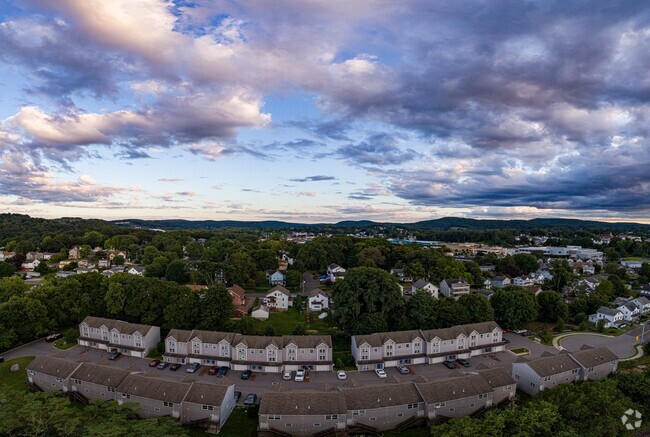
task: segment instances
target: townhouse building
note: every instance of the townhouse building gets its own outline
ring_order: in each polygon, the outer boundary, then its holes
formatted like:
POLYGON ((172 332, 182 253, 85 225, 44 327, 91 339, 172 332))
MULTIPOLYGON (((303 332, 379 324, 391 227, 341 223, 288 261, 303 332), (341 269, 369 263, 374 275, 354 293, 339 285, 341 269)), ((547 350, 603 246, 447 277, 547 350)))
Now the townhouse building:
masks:
POLYGON ((78 343, 82 346, 106 350, 110 352, 118 351, 123 354, 143 358, 157 345, 160 340, 160 327, 131 323, 123 321, 111 319, 88 316, 79 324, 80 337, 78 339, 78 343))
POLYGON ((331 371, 333 367, 333 358, 331 336, 252 336, 233 333, 196 330, 171 330, 165 340, 165 352, 163 356, 164 361, 174 363, 197 363, 214 366, 223 366, 242 371, 249 370, 267 373, 278 373, 285 370, 297 370, 305 366, 315 371, 331 371))
POLYGON ((445 279, 441 282, 439 287, 440 291, 444 296, 456 299, 463 295, 468 295, 470 292, 470 284, 463 279, 458 278, 456 279, 445 279))
POLYGON ((116 400, 117 389, 131 372, 125 370, 107 366, 102 366, 91 363, 82 363, 70 376, 70 390, 79 394, 86 399, 95 399, 116 400))
POLYGON ((502 335, 502 330, 496 322, 484 322, 431 330, 415 330, 390 332, 353 336, 351 340, 351 351, 358 370, 367 370, 404 365, 437 363, 447 360, 452 360, 503 351, 505 347, 502 335))
POLYGON ((512 374, 521 390, 531 395, 537 394, 541 391, 553 388, 561 384, 570 383, 581 381, 601 379, 616 372, 618 357, 605 347, 585 349, 572 353, 564 351, 557 355, 543 357, 529 361, 525 360, 513 363, 512 374))
POLYGON ((69 376, 81 365, 78 363, 51 357, 37 356, 34 360, 25 367, 27 374, 29 384, 42 391, 53 390, 63 391, 64 393, 70 390, 69 376))

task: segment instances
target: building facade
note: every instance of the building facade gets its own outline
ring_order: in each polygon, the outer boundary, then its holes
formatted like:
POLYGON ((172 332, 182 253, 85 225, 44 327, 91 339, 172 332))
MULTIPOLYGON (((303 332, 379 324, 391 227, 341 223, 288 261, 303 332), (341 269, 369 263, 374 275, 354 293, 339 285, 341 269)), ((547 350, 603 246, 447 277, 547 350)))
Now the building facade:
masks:
POLYGON ((83 346, 106 350, 110 352, 118 351, 125 355, 133 356, 143 358, 157 345, 160 340, 160 328, 155 326, 137 324, 111 319, 88 316, 79 325, 80 336, 78 339, 78 343, 83 346))

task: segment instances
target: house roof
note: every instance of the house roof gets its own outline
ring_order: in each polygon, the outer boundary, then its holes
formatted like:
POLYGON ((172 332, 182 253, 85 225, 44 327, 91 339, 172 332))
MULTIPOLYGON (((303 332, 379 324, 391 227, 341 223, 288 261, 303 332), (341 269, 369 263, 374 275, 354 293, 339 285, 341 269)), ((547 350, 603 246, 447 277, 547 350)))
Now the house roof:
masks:
POLYGON ((245 296, 245 291, 241 286, 234 284, 236 285, 231 286, 226 289, 234 294, 235 294, 241 298, 244 298, 245 296))
POLYGON ((268 313, 270 311, 268 307, 268 306, 261 304, 252 309, 253 312, 258 310, 262 310, 268 313))
POLYGON ((228 341, 231 345, 234 341, 238 334, 227 332, 210 331, 202 330, 194 330, 192 332, 191 339, 197 338, 203 343, 207 343, 216 344, 224 340, 228 341))
POLYGON ((642 297, 638 297, 636 300, 639 304, 644 305, 644 306, 650 304, 650 299, 649 299, 644 296, 640 296, 642 297))
POLYGON ((465 286, 469 286, 469 282, 468 284, 464 279, 460 278, 454 278, 450 279, 445 279, 441 282, 445 282, 450 287, 457 284, 465 286))
POLYGON ((201 382, 194 382, 190 387, 183 401, 198 404, 217 406, 221 406, 223 402, 230 386, 226 385, 219 385, 201 382))
POLYGON ((290 296, 290 294, 289 290, 284 287, 280 285, 277 285, 272 288, 266 293, 267 295, 272 293, 276 291, 278 291, 288 296, 290 296))
POLYGON ((342 267, 337 264, 333 263, 328 266, 329 271, 330 270, 332 270, 337 268, 341 268, 342 267))
POLYGON ((69 377, 80 364, 79 363, 52 357, 42 356, 37 356, 33 361, 26 366, 26 370, 30 370, 48 375, 65 379, 65 378, 69 377))
POLYGON ((356 410, 382 408, 393 406, 424 402, 414 383, 410 382, 409 383, 393 384, 384 384, 376 386, 365 386, 360 388, 342 389, 346 405, 348 410, 356 410))
POLYGON ((327 414, 347 414, 345 396, 340 392, 335 391, 329 392, 291 392, 267 392, 262 396, 260 405, 259 414, 267 415, 272 414, 292 416, 326 415, 327 414))
POLYGON ((600 348, 587 349, 578 351, 571 354, 573 358, 586 368, 589 368, 613 361, 618 361, 618 356, 605 347, 598 347, 600 348))
POLYGON ((426 281, 422 279, 420 279, 413 284, 413 288, 420 289, 430 284, 433 285, 428 281, 426 281))
POLYGON ((422 397, 428 404, 432 404, 475 396, 492 392, 492 386, 482 377, 478 375, 468 375, 459 377, 437 380, 425 383, 417 383, 416 386, 422 397))
POLYGON ((90 327, 99 328, 103 325, 107 327, 110 331, 115 327, 120 333, 131 334, 138 332, 144 336, 151 330, 152 326, 148 325, 136 324, 118 320, 97 317, 87 316, 82 322, 90 327))
POLYGON ((283 337, 279 336, 264 336, 242 335, 238 335, 231 345, 236 346, 241 343, 252 349, 265 349, 267 346, 274 345, 279 349, 283 347, 283 337))
POLYGON ((494 276, 496 277, 492 278, 492 281, 497 282, 504 281, 506 279, 510 279, 506 276, 494 276))
POLYGON ((528 361, 527 365, 541 377, 551 376, 571 370, 580 368, 580 365, 575 362, 568 354, 559 354, 553 356, 540 358, 528 361))
POLYGON ((638 311, 638 309, 636 305, 631 302, 625 303, 627 304, 622 305, 632 312, 638 311))
POLYGON ((324 291, 319 288, 316 288, 307 293, 308 298, 309 297, 313 297, 319 294, 319 293, 324 296, 331 297, 331 293, 326 291, 324 291))
POLYGON ((376 333, 365 335, 359 335, 355 336, 357 345, 359 346, 365 342, 374 347, 379 347, 389 340, 391 340, 397 343, 409 343, 418 338, 424 339, 421 330, 410 330, 408 331, 400 331, 376 333))
POLYGON ((478 370, 479 375, 485 379, 491 387, 496 388, 514 384, 516 384, 516 381, 511 375, 508 371, 500 367, 490 369, 486 370, 478 370))
POLYGON ((622 311, 619 311, 621 310, 609 308, 604 306, 602 306, 598 309, 597 313, 599 313, 611 316, 615 316, 622 311))
POLYGON ((315 348, 319 345, 323 343, 332 348, 332 343, 331 336, 327 335, 317 335, 311 336, 312 335, 297 336, 293 335, 283 336, 283 347, 287 346, 291 343, 295 344, 298 348, 315 348))
POLYGON ((168 334, 166 338, 166 339, 171 337, 175 339, 176 341, 181 342, 188 342, 192 337, 192 332, 194 331, 189 330, 171 329, 168 334))
POLYGON ((423 331, 426 341, 430 341, 437 337, 442 340, 455 339, 461 334, 468 336, 475 331, 482 334, 493 332, 496 328, 500 329, 499 325, 493 321, 454 326, 449 328, 436 329, 423 331))
POLYGON ((113 367, 99 365, 92 363, 82 363, 80 367, 75 370, 71 377, 86 382, 109 387, 118 387, 131 372, 113 367))
POLYGON ((153 378, 136 375, 130 375, 118 386, 117 391, 119 392, 150 399, 175 403, 180 403, 185 397, 191 384, 172 381, 160 378, 153 378))

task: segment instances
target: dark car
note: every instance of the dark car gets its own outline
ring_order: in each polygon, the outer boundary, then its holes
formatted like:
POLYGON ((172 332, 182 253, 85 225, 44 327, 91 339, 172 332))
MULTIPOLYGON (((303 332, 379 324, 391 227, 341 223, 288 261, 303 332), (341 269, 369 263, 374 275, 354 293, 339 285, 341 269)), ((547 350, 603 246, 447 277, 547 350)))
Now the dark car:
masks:
POLYGON ((464 367, 471 367, 471 363, 468 361, 464 359, 458 359, 457 362, 458 363, 464 367))
POLYGON ((48 342, 53 342, 61 338, 63 338, 63 335, 59 333, 55 333, 50 335, 49 335, 44 339, 48 342))
POLYGON ((451 369, 455 369, 456 367, 456 363, 451 361, 446 360, 445 362, 444 360, 442 364, 446 366, 447 368, 451 369))
POLYGON ((114 352, 113 352, 108 356, 108 360, 115 360, 119 358, 122 354, 120 353, 122 352, 116 351, 114 352))
POLYGON ((169 363, 165 362, 161 362, 156 366, 158 370, 159 369, 164 369, 169 366, 169 363))
POLYGON ((243 394, 239 391, 235 391, 234 394, 235 403, 237 403, 240 399, 242 395, 243 394))
POLYGON ((175 363, 170 366, 170 371, 177 371, 181 366, 181 364, 175 363))
POLYGON ((255 394, 248 394, 245 399, 243 403, 245 405, 253 405, 256 403, 257 399, 257 395, 255 394))
POLYGON ((228 371, 228 367, 222 366, 223 367, 219 367, 218 372, 217 370, 216 376, 220 378, 226 376, 228 371))
POLYGON ((247 380, 251 378, 252 372, 250 370, 246 370, 242 372, 241 379, 243 380, 247 380))
POLYGON ((160 360, 153 360, 149 363, 149 367, 156 367, 160 364, 160 360))
POLYGON ((208 371, 208 375, 216 375, 218 371, 218 367, 216 366, 211 366, 208 371))
POLYGON ((510 340, 508 339, 504 339, 504 343, 507 344, 511 343, 510 342, 510 340))

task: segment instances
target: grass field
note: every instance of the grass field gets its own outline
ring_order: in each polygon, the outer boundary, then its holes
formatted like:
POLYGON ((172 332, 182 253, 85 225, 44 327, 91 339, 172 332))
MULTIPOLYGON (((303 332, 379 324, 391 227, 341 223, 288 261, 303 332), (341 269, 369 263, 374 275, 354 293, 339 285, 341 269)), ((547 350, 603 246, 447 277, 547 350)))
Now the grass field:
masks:
POLYGON ((529 352, 529 350, 525 348, 515 348, 517 349, 513 349, 510 351, 518 355, 521 354, 528 354, 529 352))
POLYGON ((276 335, 291 335, 298 324, 304 324, 307 330, 317 332, 311 332, 326 335, 336 333, 339 329, 332 325, 330 316, 323 320, 317 318, 317 314, 310 314, 310 324, 306 325, 306 312, 300 312, 295 306, 283 312, 272 312, 268 320, 255 320, 255 325, 256 331, 262 333, 267 326, 272 326, 276 335))
POLYGON ((237 407, 232 413, 226 422, 226 423, 218 435, 222 437, 252 437, 257 436, 258 417, 257 414, 248 414, 246 407, 237 407))
POLYGON ((6 361, 6 362, 0 364, 0 387, 6 387, 10 389, 18 389, 26 387, 24 383, 27 378, 24 368, 36 357, 31 356, 29 357, 24 357, 6 361), (20 370, 16 372, 11 372, 10 369, 13 364, 19 364, 20 370))

